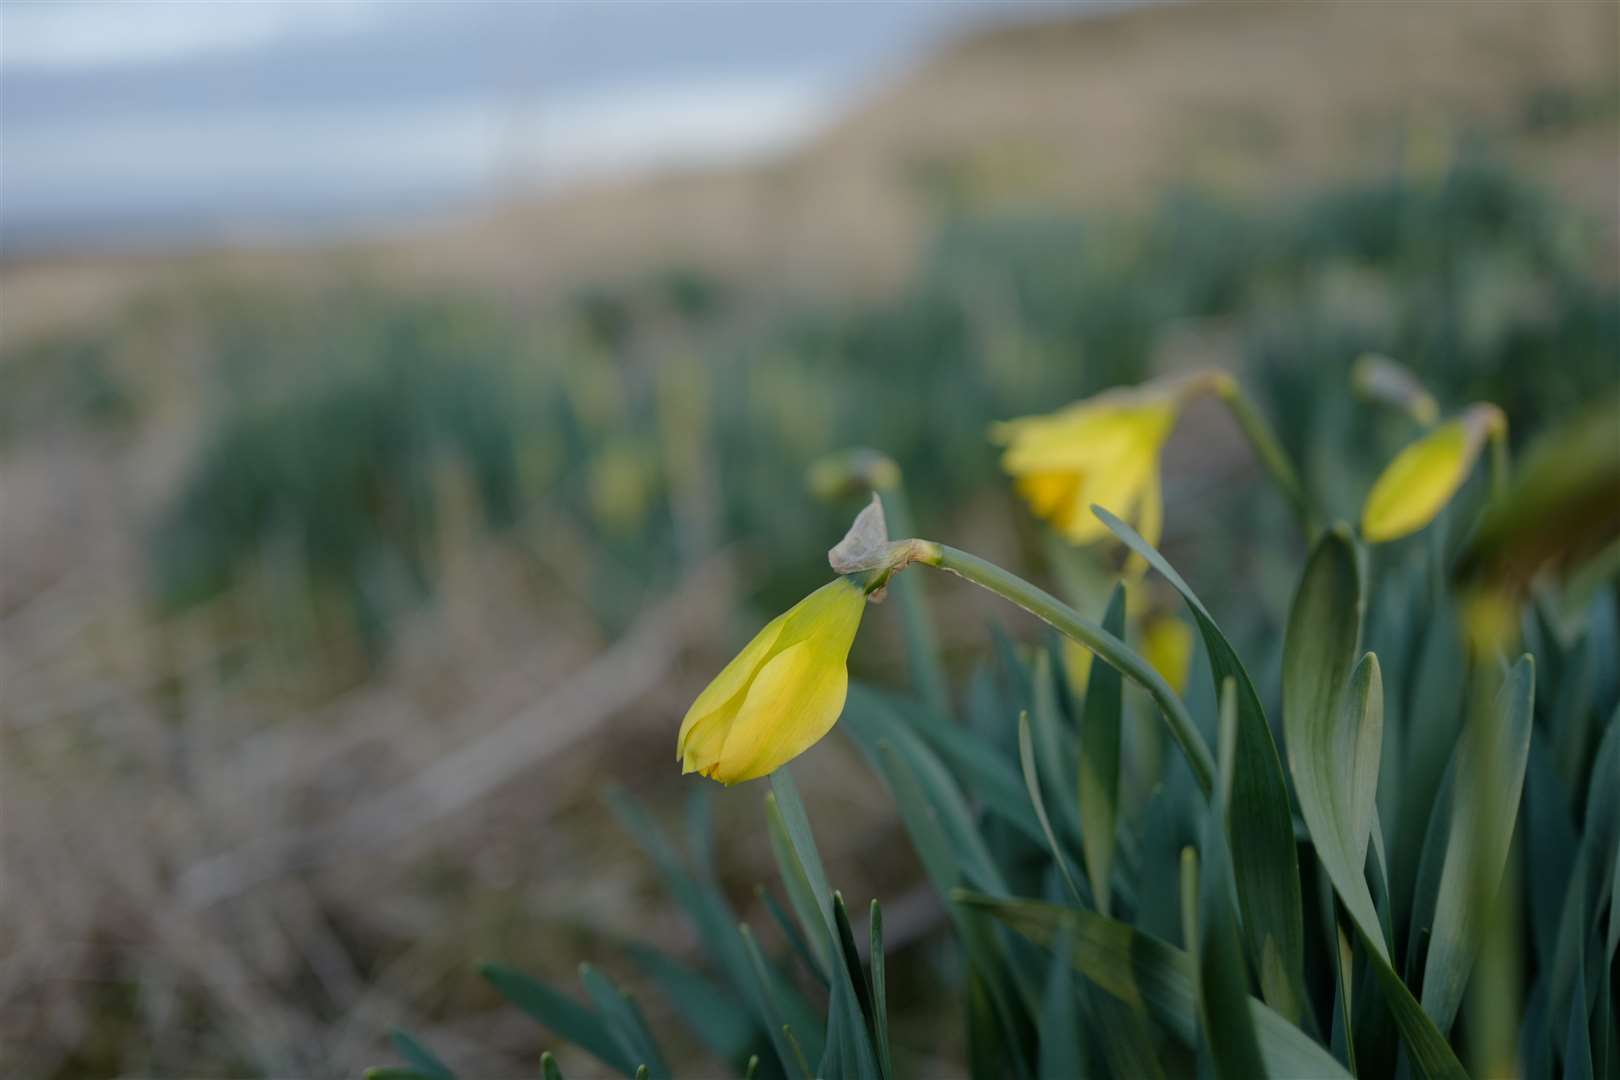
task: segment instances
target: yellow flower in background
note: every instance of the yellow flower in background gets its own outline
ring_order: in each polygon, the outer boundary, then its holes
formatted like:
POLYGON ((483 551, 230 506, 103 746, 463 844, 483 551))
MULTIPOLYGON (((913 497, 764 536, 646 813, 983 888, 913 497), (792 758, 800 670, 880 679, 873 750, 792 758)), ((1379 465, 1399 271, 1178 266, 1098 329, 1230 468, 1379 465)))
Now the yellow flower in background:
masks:
POLYGON ((1494 405, 1475 405, 1459 417, 1441 425, 1397 454, 1375 482, 1363 506, 1361 530, 1367 542, 1380 543, 1402 538, 1427 526, 1452 499, 1474 466, 1487 436, 1500 438, 1505 428, 1505 418, 1494 405))
POLYGON ((1178 397, 1156 387, 1106 393, 1047 415, 1009 420, 992 427, 992 440, 1006 447, 1001 463, 1032 510, 1073 543, 1087 543, 1112 535, 1090 509, 1093 504, 1102 506, 1129 523, 1151 544, 1159 543, 1163 512, 1158 465, 1160 451, 1177 417, 1178 397))
MULTIPOLYGON (((1165 680, 1179 696, 1185 691, 1193 647, 1192 630, 1186 623, 1172 616, 1160 614, 1148 617, 1141 626, 1140 651, 1143 657, 1165 680)), ((1086 692, 1095 656, 1090 650, 1065 636, 1061 641, 1061 655, 1065 674, 1074 693, 1081 696, 1086 692)))
POLYGON ((1144 657, 1178 695, 1184 693, 1189 673, 1193 646, 1192 628, 1186 623, 1170 615, 1158 615, 1147 620, 1142 629, 1141 650, 1144 657))
POLYGON ((831 729, 842 712, 848 687, 847 658, 867 601, 862 587, 842 576, 822 587, 765 626, 701 693, 685 715, 678 738, 677 755, 685 773, 695 772, 729 785, 767 775, 811 747, 831 729))

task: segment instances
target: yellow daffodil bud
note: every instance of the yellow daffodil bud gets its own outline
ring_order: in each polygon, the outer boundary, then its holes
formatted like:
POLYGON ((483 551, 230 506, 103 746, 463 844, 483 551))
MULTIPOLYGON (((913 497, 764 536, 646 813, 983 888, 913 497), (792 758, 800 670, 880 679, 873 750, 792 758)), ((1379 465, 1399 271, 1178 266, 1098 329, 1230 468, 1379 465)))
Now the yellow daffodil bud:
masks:
POLYGON ((685 715, 678 738, 677 757, 686 772, 696 772, 728 785, 767 775, 811 747, 829 731, 842 713, 848 685, 847 658, 867 601, 862 585, 842 576, 824 586, 766 625, 701 693, 685 715))
POLYGON ((1363 507, 1361 528, 1364 538, 1373 544, 1399 539, 1427 526, 1450 501, 1471 471, 1487 436, 1499 437, 1505 426, 1505 418, 1494 405, 1475 405, 1459 417, 1441 425, 1400 452, 1377 479, 1363 507))
POLYGON ((991 439, 1006 447, 1001 463, 1034 513, 1052 523, 1067 540, 1084 544, 1110 535, 1105 525, 1089 509, 1098 504, 1133 525, 1150 543, 1157 544, 1163 522, 1158 470, 1159 453, 1176 419, 1180 398, 1165 385, 1107 393, 1044 416, 1017 419, 994 425, 991 439))

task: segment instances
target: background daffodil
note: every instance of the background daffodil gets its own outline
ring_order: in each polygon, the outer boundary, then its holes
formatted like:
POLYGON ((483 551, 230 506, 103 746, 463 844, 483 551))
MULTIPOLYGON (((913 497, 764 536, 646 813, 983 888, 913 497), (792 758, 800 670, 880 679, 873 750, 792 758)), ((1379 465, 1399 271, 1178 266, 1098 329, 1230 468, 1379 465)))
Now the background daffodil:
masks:
POLYGON ((1478 404, 1404 448, 1388 465, 1375 482, 1363 506, 1361 532, 1369 543, 1380 543, 1402 538, 1428 525, 1452 499, 1472 469, 1487 437, 1500 438, 1505 430, 1505 419, 1499 409, 1490 404, 1478 404))
POLYGON ((1179 403, 1168 393, 1125 392, 1102 395, 1046 415, 1005 421, 992 427, 991 439, 1006 447, 1001 463, 1034 513, 1050 522, 1068 541, 1085 544, 1109 536, 1107 528, 1091 513, 1091 505, 1100 505, 1128 522, 1151 543, 1157 544, 1162 527, 1162 499, 1158 469, 1159 453, 1175 421, 1179 403))
POLYGON ((716 677, 688 709, 678 736, 677 757, 686 773, 695 771, 728 785, 767 775, 814 745, 831 729, 843 710, 848 684, 847 658, 866 603, 863 586, 841 576, 817 590, 766 625, 716 677))

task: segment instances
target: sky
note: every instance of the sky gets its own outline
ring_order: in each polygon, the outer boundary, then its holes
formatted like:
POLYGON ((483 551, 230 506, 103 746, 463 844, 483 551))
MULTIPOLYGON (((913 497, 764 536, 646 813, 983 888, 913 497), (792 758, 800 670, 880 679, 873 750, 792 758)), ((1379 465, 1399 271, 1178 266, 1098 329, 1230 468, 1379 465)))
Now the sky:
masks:
POLYGON ((611 173, 734 161, 778 153, 810 136, 881 80, 897 77, 946 39, 992 19, 1036 15, 1072 5, 1034 0, 787 2, 331 0, 212 3, 178 0, 3 0, 0 4, 0 255, 43 249, 246 239, 365 227, 517 193, 542 193, 611 173))

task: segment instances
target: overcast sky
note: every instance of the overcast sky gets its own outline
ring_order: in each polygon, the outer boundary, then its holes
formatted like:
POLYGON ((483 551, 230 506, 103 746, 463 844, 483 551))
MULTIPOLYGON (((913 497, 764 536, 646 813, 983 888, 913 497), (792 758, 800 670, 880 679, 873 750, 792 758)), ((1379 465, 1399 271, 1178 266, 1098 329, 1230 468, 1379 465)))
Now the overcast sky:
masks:
POLYGON ((807 136, 871 84, 902 72, 945 38, 988 20, 1072 6, 1055 2, 723 3, 719 2, 323 0, 223 3, 158 0, 5 0, 0 5, 0 245, 10 249, 171 239, 215 239, 251 233, 350 227, 522 190, 582 182, 599 173, 770 154, 807 136))

